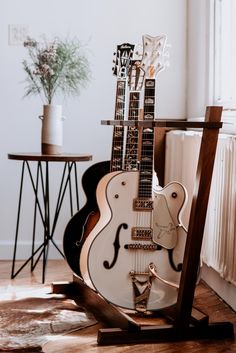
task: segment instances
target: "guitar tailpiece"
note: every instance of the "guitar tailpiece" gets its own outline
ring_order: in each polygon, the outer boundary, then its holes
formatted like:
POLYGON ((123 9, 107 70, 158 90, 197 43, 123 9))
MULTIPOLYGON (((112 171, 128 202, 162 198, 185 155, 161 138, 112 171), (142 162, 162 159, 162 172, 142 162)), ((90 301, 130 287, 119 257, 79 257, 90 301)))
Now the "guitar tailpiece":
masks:
POLYGON ((150 271, 148 272, 137 273, 134 271, 130 271, 130 275, 132 280, 133 291, 134 303, 135 310, 138 312, 143 313, 147 312, 147 306, 150 293, 152 284, 153 275, 150 271), (138 279, 137 276, 146 276, 149 277, 145 280, 138 279), (145 286, 144 290, 141 292, 138 286, 142 286, 141 287, 145 286))

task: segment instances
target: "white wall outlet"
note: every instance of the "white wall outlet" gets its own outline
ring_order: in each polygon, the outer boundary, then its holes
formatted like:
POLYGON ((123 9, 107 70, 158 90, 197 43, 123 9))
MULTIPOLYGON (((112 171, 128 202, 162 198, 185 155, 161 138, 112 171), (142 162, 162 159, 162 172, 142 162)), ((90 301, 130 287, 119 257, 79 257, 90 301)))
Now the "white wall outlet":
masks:
POLYGON ((22 24, 9 24, 8 27, 8 44, 11 45, 23 45, 23 43, 26 39, 28 35, 29 31, 29 29, 28 25, 22 24))

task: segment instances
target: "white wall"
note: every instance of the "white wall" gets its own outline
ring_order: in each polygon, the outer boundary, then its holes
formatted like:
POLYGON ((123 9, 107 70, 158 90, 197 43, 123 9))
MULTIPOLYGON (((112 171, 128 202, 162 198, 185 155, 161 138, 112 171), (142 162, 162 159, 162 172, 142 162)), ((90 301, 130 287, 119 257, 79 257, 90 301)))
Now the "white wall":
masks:
POLYGON ((213 39, 214 35, 213 31, 214 27, 213 18, 214 4, 214 0, 188 0, 187 3, 187 71, 186 79, 187 87, 187 118, 203 117, 205 114, 205 109, 207 105, 213 105, 213 80, 214 68, 213 64, 214 46, 213 39))
MULTIPOLYGON (((0 34, 1 56, 0 75, 1 95, 0 162, 1 172, 0 195, 0 259, 12 258, 12 248, 14 237, 21 163, 7 160, 8 152, 32 151, 40 151, 40 121, 37 116, 42 113, 42 103, 38 97, 22 99, 24 92, 24 75, 21 63, 27 54, 22 46, 8 46, 8 24, 27 24, 29 28, 29 34, 37 39, 42 34, 49 36, 77 36, 82 42, 87 43, 88 53, 92 68, 93 79, 87 89, 83 90, 80 97, 58 102, 63 104, 64 114, 67 118, 64 124, 64 152, 70 152, 89 153, 93 155, 92 163, 110 158, 112 128, 100 125, 100 119, 113 118, 114 114, 115 86, 115 79, 111 72, 113 56, 117 44, 124 42, 141 43, 141 38, 143 34, 157 35, 166 34, 171 45, 170 52, 170 67, 160 74, 159 78, 158 99, 158 111, 160 116, 169 117, 184 118, 186 111, 186 0, 128 0, 115 1, 111 0, 49 0, 34 1, 30 0, 0 0, 0 21, 1 29, 0 34)), ((22 216, 22 221, 26 228, 19 240, 26 253, 27 244, 30 244, 32 227, 30 223, 32 216, 33 196, 28 193, 24 205, 26 212, 22 216)), ((61 242, 65 226, 69 218, 68 210, 64 209, 61 217, 60 226, 57 230, 56 239, 61 242)), ((87 162, 79 165, 80 175, 91 163, 87 162)), ((56 190, 56 183, 52 183, 51 188, 56 190)), ((19 256, 27 256, 23 252, 19 256)), ((83 194, 81 199, 84 203, 83 194)))

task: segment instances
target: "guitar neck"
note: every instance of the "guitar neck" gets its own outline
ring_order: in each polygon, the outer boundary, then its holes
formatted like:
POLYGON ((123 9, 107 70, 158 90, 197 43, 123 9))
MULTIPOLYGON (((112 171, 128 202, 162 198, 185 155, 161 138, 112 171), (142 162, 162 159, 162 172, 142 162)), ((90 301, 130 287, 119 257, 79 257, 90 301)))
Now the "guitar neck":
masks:
MULTIPOLYGON (((137 127, 134 127, 128 126, 126 140, 125 164, 125 169, 126 171, 131 170, 137 170, 138 168, 138 136, 139 132, 137 127)), ((138 120, 139 116, 140 93, 140 92, 136 91, 137 92, 130 92, 129 103, 128 121, 129 120, 138 120)))
MULTIPOLYGON (((124 134, 124 127, 116 126, 115 126, 113 130, 112 147, 112 153, 111 158, 110 171, 117 171, 122 170, 123 164, 123 156, 124 134)), ((124 120, 125 112, 125 106, 126 88, 126 84, 127 86, 126 80, 117 80, 116 98, 115 107, 115 120, 124 120)))
MULTIPOLYGON (((152 198, 152 188, 153 166, 153 156, 154 132, 154 128, 143 128, 142 133, 142 141, 141 152, 140 165, 138 198, 147 199, 152 198)), ((145 79, 144 102, 144 120, 154 120, 155 110, 155 79, 145 79)))

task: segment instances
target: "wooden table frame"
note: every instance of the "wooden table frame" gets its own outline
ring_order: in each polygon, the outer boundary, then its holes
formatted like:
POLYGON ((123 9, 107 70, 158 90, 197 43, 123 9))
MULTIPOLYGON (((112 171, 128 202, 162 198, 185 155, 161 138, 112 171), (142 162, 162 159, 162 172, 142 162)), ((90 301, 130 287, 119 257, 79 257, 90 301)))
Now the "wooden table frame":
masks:
POLYGON ((76 210, 79 211, 79 205, 78 182, 76 162, 87 161, 91 160, 93 156, 82 154, 75 155, 73 154, 51 155, 45 155, 38 153, 12 153, 8 154, 8 159, 22 161, 22 165, 20 185, 16 227, 12 266, 11 277, 13 280, 30 261, 31 265, 31 271, 33 271, 41 258, 43 256, 42 281, 44 284, 45 280, 45 274, 50 241, 63 258, 64 255, 53 239, 54 234, 57 223, 66 191, 69 191, 70 208, 71 216, 73 215, 72 180, 72 174, 74 177, 75 197, 76 203, 76 210), (24 179, 27 171, 34 195, 35 198, 34 207, 33 229, 32 240, 31 256, 15 271, 20 218, 24 179), (57 197, 55 211, 53 218, 53 220, 50 214, 50 204, 49 163, 61 162, 64 163, 59 189, 57 197), (35 245, 36 225, 37 216, 38 212, 44 228, 43 242, 36 249, 35 245), (36 176, 34 180, 30 162, 37 162, 36 176), (40 189, 42 192, 42 200, 40 200, 39 195, 40 189))

